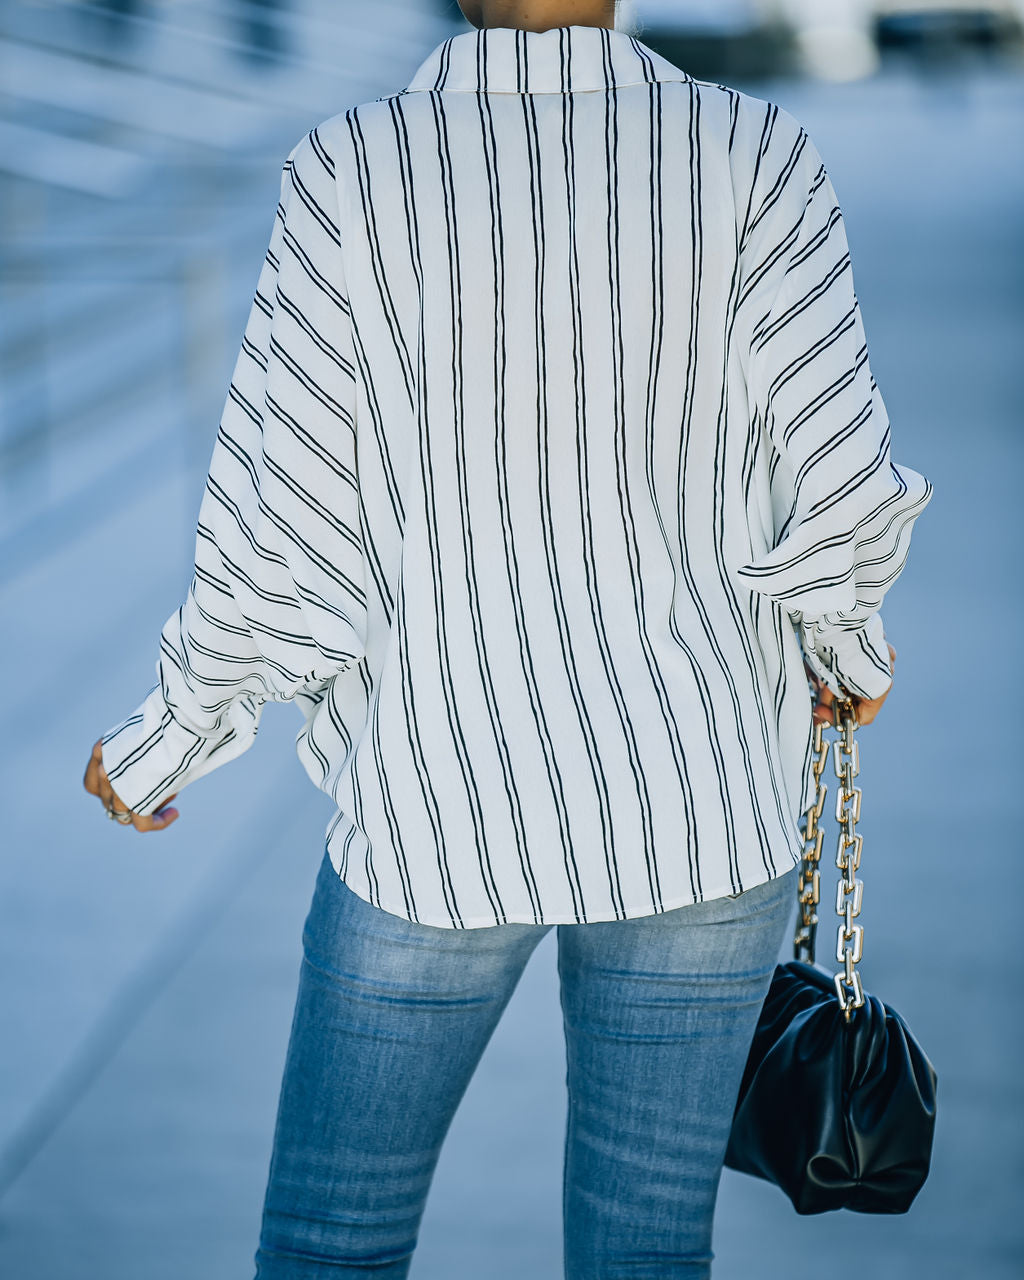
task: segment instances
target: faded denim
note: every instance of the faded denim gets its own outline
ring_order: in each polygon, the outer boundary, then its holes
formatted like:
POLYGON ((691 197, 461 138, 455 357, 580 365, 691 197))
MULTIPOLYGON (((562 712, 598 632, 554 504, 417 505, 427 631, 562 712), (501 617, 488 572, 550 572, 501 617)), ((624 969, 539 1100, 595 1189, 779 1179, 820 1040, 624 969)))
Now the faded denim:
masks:
POLYGON ((795 902, 795 869, 743 893, 631 920, 564 925, 511 924, 463 930, 417 924, 370 905, 341 881, 325 855, 303 932, 303 960, 281 1091, 256 1264, 258 1280, 407 1277, 429 1188, 445 1134, 487 1043, 537 943, 554 926, 567 1053, 568 1116, 565 1139, 563 1206, 566 1280, 655 1280, 710 1275, 712 1221, 732 1114, 746 1055, 795 902))

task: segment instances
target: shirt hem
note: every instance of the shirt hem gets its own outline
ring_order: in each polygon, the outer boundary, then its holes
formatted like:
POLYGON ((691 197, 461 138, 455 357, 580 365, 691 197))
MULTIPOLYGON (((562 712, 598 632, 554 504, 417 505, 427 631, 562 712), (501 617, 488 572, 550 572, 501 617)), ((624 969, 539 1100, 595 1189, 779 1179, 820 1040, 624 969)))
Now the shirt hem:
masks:
MULTIPOLYGON (((500 922, 492 916, 475 916, 455 926, 448 917, 443 920, 418 918, 414 919, 403 910, 381 900, 373 901, 356 885, 349 882, 335 867, 335 873, 348 887, 368 904, 408 922, 448 930, 497 927, 503 924, 524 924, 542 927, 565 924, 600 923, 659 915, 683 906, 700 904, 735 895, 732 891, 732 882, 725 886, 706 893, 700 898, 684 895, 663 902, 660 910, 652 903, 625 908, 625 914, 590 914, 582 921, 572 914, 550 915, 539 921, 530 914, 515 914, 500 922)), ((787 867, 780 867, 772 873, 744 883, 743 892, 759 887, 794 869, 801 862, 801 856, 791 853, 791 864, 787 867)))

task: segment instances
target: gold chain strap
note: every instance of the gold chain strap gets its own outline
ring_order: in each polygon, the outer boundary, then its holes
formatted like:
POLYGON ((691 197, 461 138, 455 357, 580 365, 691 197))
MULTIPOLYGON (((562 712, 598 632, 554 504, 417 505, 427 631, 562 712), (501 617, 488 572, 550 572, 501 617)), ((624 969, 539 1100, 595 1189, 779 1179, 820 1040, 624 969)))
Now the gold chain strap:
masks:
POLYGON ((819 891, 820 879, 819 865, 821 856, 824 830, 819 824, 823 811, 827 788, 822 777, 829 752, 829 744, 824 738, 824 723, 815 721, 813 742, 815 754, 812 767, 815 783, 815 800, 805 813, 804 850, 799 870, 797 887, 800 916, 794 940, 794 955, 797 960, 814 963, 816 927, 818 922, 816 909, 820 899, 819 891))
MULTIPOLYGON (((860 976, 855 967, 863 955, 863 927, 853 922, 861 912, 863 884, 857 877, 861 856, 862 837, 855 829, 860 816, 861 790, 853 784, 859 773, 859 750, 853 734, 858 725, 853 700, 836 698, 833 703, 834 726, 841 734, 831 745, 835 771, 839 784, 835 814, 839 829, 836 864, 842 874, 837 885, 836 913, 839 918, 836 957, 844 966, 834 977, 837 995, 846 1020, 866 1002, 860 976)), ((820 900, 820 862, 824 831, 820 825, 827 789, 823 776, 830 749, 822 722, 815 722, 812 767, 815 783, 815 799, 805 814, 804 851, 798 874, 798 901, 800 912, 794 943, 794 958, 814 964, 818 904, 820 900)))

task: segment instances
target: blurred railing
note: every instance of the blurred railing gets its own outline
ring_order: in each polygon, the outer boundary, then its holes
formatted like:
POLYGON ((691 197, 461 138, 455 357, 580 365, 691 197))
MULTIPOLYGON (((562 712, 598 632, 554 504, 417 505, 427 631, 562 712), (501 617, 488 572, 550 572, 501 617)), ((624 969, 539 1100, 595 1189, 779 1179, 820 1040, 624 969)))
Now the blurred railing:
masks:
POLYGON ((365 5, 304 1, 120 0, 37 3, 0 5, 0 579, 89 526, 126 484, 144 484, 155 468, 204 468, 273 221, 281 162, 303 132, 325 116, 400 85, 433 44, 454 29, 449 5, 418 0, 376 0, 365 5))

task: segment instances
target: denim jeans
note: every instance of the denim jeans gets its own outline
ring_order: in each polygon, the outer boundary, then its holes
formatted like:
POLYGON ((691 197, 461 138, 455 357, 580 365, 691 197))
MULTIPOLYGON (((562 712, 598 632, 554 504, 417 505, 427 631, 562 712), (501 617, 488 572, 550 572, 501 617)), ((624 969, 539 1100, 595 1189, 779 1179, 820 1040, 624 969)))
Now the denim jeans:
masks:
POLYGON ((304 930, 298 993, 283 1077, 256 1264, 258 1280, 407 1277, 440 1146, 475 1068, 533 950, 549 928, 557 928, 558 968, 566 1045, 568 1105, 563 1182, 564 1259, 566 1280, 649 1280, 710 1275, 712 1220, 735 1101, 751 1038, 795 902, 795 869, 748 891, 631 920, 561 925, 510 924, 462 930, 416 924, 371 905, 343 884, 325 855, 304 930))

